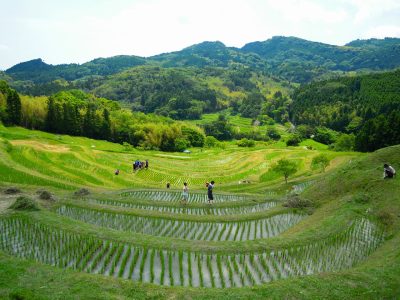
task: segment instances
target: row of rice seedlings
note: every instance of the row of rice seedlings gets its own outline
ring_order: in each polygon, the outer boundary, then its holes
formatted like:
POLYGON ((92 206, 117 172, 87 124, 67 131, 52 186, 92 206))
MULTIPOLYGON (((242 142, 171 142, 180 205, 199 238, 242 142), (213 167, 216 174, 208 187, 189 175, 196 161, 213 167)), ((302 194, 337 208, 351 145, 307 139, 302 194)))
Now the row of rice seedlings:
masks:
POLYGON ((187 251, 169 251, 136 247, 122 243, 118 243, 68 232, 18 218, 0 219, 0 249, 17 257, 33 259, 40 262, 63 268, 69 268, 87 272, 132 279, 138 281, 174 286, 175 285, 200 287, 231 287, 252 286, 278 279, 339 270, 351 267, 364 259, 378 247, 384 238, 383 231, 376 225, 365 219, 358 220, 347 230, 323 240, 318 241, 304 246, 295 246, 271 252, 251 253, 245 253, 232 255, 226 254, 205 254, 187 251))
POLYGON ((230 207, 224 207, 218 208, 212 207, 196 208, 192 207, 158 206, 146 205, 123 201, 96 199, 91 199, 90 202, 98 204, 116 206, 127 208, 129 208, 145 210, 170 213, 177 214, 200 215, 217 215, 219 216, 224 215, 241 214, 245 214, 269 210, 274 207, 279 203, 272 201, 250 205, 230 207))
MULTIPOLYGON (((182 192, 166 191, 131 191, 127 192, 123 192, 119 194, 124 199, 128 198, 144 200, 163 201, 174 202, 178 202, 182 200, 182 192)), ((242 201, 246 200, 246 197, 242 195, 228 194, 214 194, 214 202, 242 201)), ((189 203, 206 203, 208 199, 206 191, 205 193, 191 193, 190 196, 189 203)))
POLYGON ((164 219, 160 218, 142 217, 111 212, 98 211, 92 209, 62 205, 56 211, 61 215, 98 226, 106 227, 114 229, 151 235, 192 240, 223 241, 238 241, 251 240, 276 236, 301 221, 306 215, 291 213, 280 214, 271 217, 257 220, 225 222, 202 222, 164 219))

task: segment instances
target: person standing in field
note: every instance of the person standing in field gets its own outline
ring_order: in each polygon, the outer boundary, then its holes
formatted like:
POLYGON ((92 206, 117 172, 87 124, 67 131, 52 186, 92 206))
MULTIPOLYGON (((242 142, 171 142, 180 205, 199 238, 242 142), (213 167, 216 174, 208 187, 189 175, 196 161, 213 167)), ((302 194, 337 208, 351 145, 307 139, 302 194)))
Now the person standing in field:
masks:
POLYGON ((208 204, 212 204, 213 203, 212 201, 214 200, 213 195, 213 190, 215 182, 213 181, 212 181, 208 184, 207 188, 208 198, 208 204))
POLYGON ((185 206, 188 202, 189 194, 188 195, 189 191, 188 185, 185 181, 184 184, 182 195, 182 202, 185 206))

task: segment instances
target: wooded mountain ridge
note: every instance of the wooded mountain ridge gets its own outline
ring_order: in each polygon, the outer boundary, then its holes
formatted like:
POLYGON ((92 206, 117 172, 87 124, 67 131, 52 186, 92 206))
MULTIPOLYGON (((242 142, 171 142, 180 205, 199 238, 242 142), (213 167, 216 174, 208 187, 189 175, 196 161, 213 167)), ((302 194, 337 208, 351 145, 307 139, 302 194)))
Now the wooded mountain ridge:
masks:
POLYGON ((205 42, 188 47, 176 52, 166 53, 146 58, 135 56, 123 55, 106 58, 98 58, 83 64, 72 64, 50 65, 38 59, 20 63, 6 70, 3 75, 8 76, 14 81, 30 81, 34 83, 45 83, 60 79, 71 81, 92 76, 105 76, 117 73, 129 68, 142 65, 152 65, 166 68, 171 67, 217 67, 228 68, 234 66, 250 67, 252 70, 279 77, 292 82, 303 83, 336 73, 367 70, 389 70, 400 66, 400 38, 395 38, 356 40, 342 46, 338 46, 315 42, 293 37, 276 36, 265 41, 248 43, 241 48, 227 47, 222 42, 205 42))

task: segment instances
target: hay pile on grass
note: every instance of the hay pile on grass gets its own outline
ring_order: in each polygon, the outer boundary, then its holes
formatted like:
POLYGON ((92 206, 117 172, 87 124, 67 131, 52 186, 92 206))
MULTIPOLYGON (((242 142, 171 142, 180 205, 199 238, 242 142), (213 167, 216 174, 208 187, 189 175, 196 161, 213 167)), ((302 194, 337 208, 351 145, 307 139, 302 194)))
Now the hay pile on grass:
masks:
POLYGON ((15 187, 10 187, 4 190, 4 194, 12 195, 15 194, 21 193, 21 190, 15 187))
POLYGON ((85 188, 81 188, 80 190, 76 191, 75 191, 74 195, 78 197, 80 197, 85 196, 90 194, 90 191, 89 190, 85 188))
POLYGON ((39 210, 39 208, 34 200, 24 196, 21 196, 16 199, 16 201, 8 208, 16 210, 27 210, 34 211, 39 210))

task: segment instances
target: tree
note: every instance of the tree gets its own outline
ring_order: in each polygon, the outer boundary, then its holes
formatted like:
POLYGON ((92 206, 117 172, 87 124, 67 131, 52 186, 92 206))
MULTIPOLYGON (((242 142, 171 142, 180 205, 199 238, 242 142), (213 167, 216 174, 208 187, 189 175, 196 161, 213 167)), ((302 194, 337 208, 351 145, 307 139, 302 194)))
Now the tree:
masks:
POLYGON ((221 114, 222 115, 219 115, 217 120, 211 123, 205 125, 204 128, 206 135, 211 136, 213 136, 219 140, 231 140, 233 136, 233 131, 232 127, 229 123, 225 116, 221 114))
POLYGON ((295 174, 297 171, 298 170, 297 165, 294 161, 291 161, 286 159, 282 159, 278 161, 276 165, 272 167, 271 171, 275 172, 284 176, 286 184, 287 184, 289 176, 295 174))
POLYGON ((6 108, 7 118, 7 123, 11 125, 20 125, 21 123, 22 118, 21 109, 21 102, 20 98, 18 94, 15 90, 11 89, 10 89, 8 94, 7 97, 7 104, 6 108))
POLYGON ((328 157, 324 154, 320 154, 316 156, 312 159, 312 160, 311 164, 312 168, 316 169, 317 168, 321 168, 321 169, 324 173, 327 166, 328 166, 330 162, 328 157))

